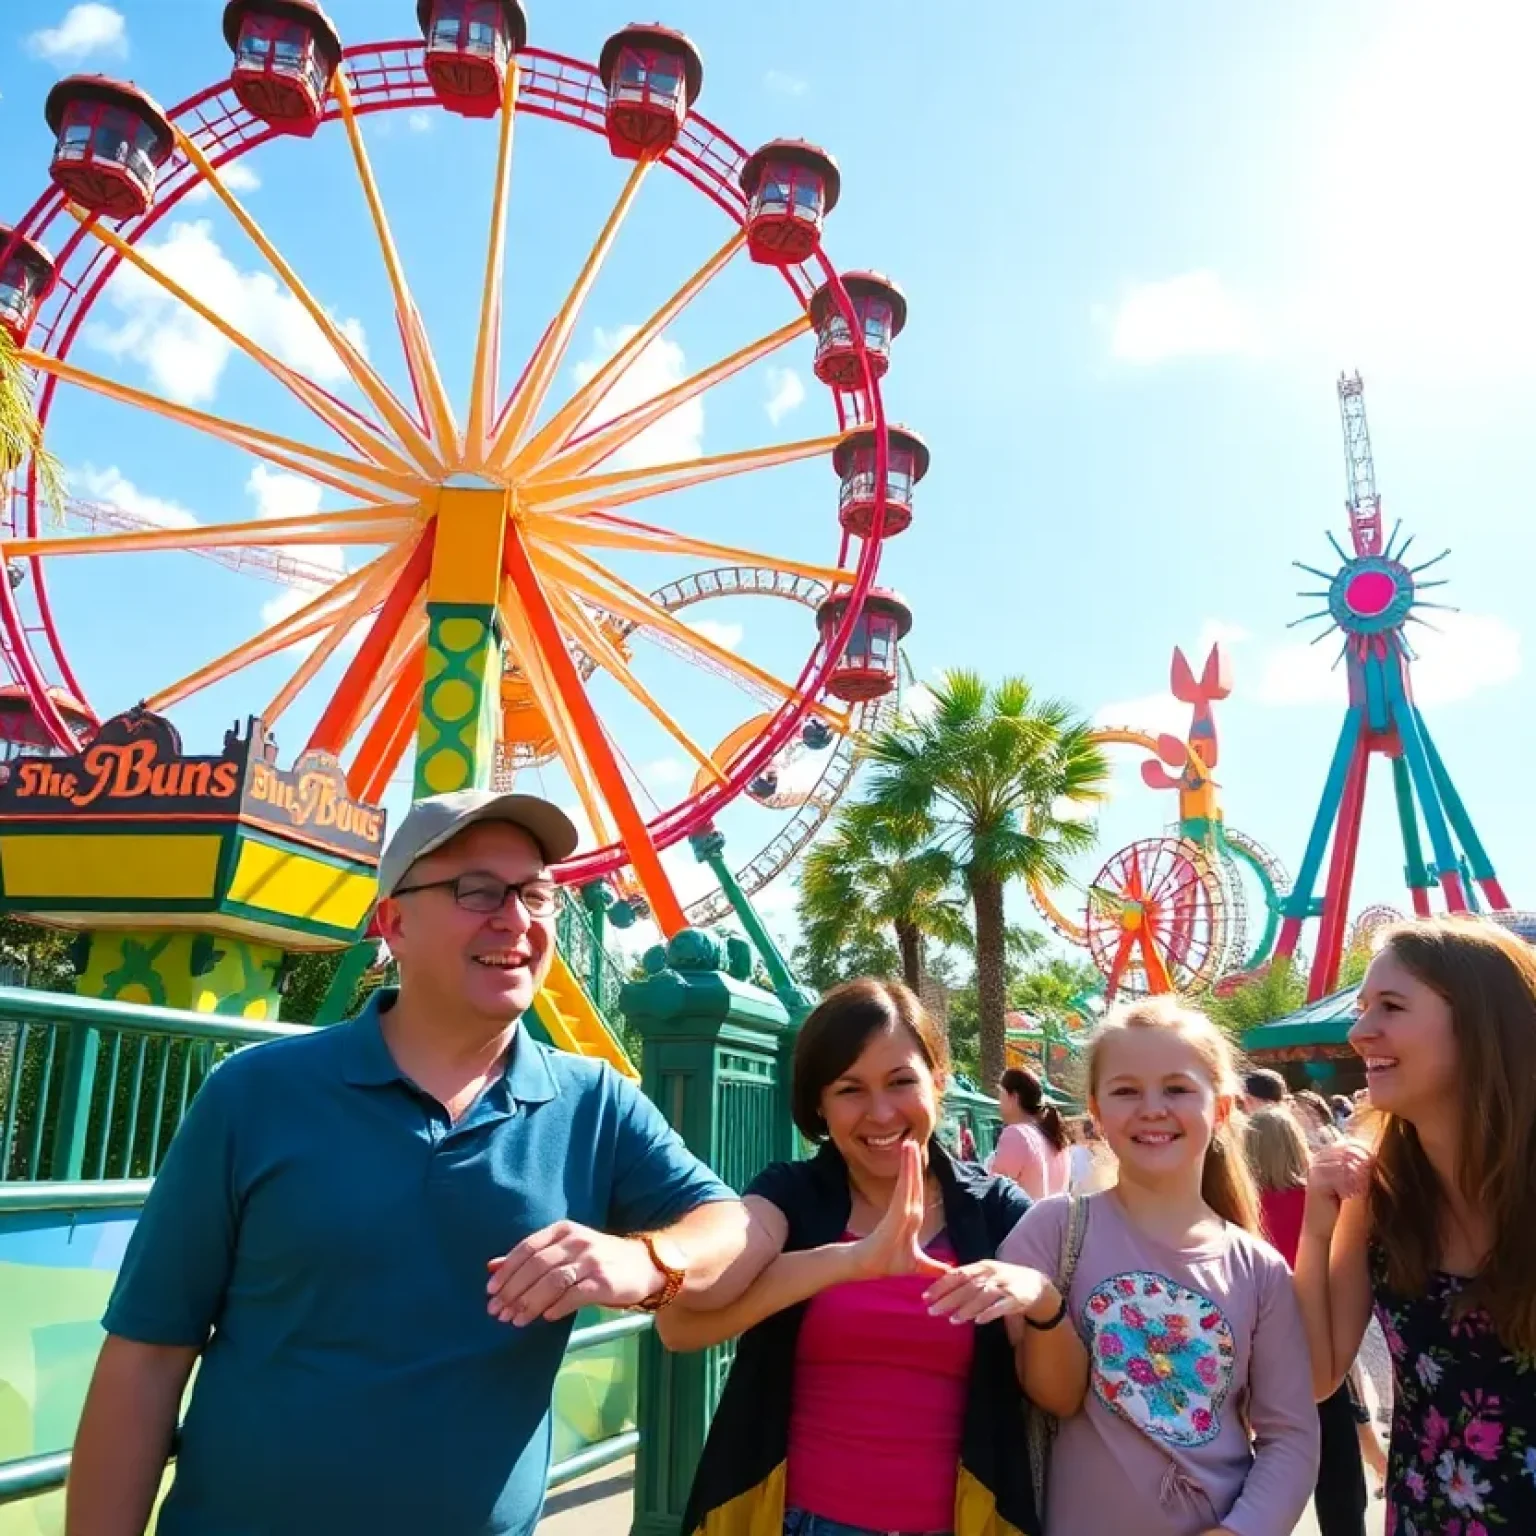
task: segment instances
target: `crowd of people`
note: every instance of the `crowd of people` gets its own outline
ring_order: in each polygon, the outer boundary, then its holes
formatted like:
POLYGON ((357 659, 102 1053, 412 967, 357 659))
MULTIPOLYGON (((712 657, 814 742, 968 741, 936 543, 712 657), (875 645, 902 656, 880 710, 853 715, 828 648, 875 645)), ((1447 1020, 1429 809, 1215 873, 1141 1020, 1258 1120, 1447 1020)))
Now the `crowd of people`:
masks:
POLYGON ((1367 1102, 1329 1101, 1241 1067, 1230 1041, 1196 1006, 1163 996, 1112 1009, 1086 1043, 1083 1093, 1093 1133, 1074 1138, 1032 1074, 1008 1072, 997 1090, 1006 1123, 988 1168, 948 1150, 937 1134, 949 1066, 942 1032, 901 984, 862 978, 828 992, 798 1032, 791 1085, 794 1119, 815 1155, 765 1167, 739 1198, 692 1158, 652 1104, 608 1069, 543 1047, 518 1025, 551 962, 556 902, 548 868, 575 848, 575 829, 544 801, 472 792, 420 801, 395 833, 380 868, 379 928, 400 963, 400 985, 346 1025, 242 1052, 215 1072, 180 1129, 124 1259, 73 1460, 69 1536, 139 1536, 149 1518, 192 1366, 199 1363, 159 1529, 167 1536, 529 1535, 542 1505, 553 1382, 575 1313, 584 1306, 644 1307, 673 1352, 736 1342, 678 1536, 1289 1536, 1312 1499, 1326 1536, 1361 1530, 1372 1471, 1393 1536, 1536 1534, 1536 955, 1499 926, 1471 919, 1416 922, 1387 931, 1365 979, 1350 1042, 1367 1072, 1367 1102), (1391 1444, 1382 1456, 1370 1373, 1357 1367, 1374 1315, 1390 1362, 1391 1444))

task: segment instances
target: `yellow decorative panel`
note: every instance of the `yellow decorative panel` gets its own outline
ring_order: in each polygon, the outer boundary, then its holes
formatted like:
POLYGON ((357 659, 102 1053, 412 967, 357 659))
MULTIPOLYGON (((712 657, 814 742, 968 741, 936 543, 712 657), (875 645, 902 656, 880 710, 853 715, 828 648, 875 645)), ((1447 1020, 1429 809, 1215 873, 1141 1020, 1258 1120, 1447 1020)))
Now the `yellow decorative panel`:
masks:
POLYGON ((297 851, 283 849, 248 839, 242 843, 226 899, 251 907, 340 928, 356 928, 362 923, 376 894, 376 879, 371 875, 347 870, 297 851))
POLYGON ((0 864, 8 903, 29 899, 138 902, 182 899, 211 901, 214 897, 222 838, 217 834, 177 835, 150 833, 117 835, 74 833, 53 835, 7 832, 0 836, 0 864))

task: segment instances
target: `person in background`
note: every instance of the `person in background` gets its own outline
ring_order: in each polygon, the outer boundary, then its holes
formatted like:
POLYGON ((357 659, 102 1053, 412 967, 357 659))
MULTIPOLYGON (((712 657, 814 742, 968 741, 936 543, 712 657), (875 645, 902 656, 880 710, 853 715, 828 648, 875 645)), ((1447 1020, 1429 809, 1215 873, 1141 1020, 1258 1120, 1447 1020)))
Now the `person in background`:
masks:
POLYGON ((1354 1112, 1354 1105, 1350 1098, 1342 1094, 1335 1094, 1330 1097, 1329 1102, 1335 1125, 1342 1132, 1345 1128, 1354 1112))
POLYGON ((1113 1157, 1097 1130, 1091 1116, 1086 1115, 1075 1121, 1073 1142, 1069 1150, 1070 1177, 1069 1188, 1072 1194, 1089 1194, 1108 1187, 1114 1183, 1113 1157))
POLYGON ((736 1303, 714 1312, 694 1311, 684 1300, 658 1317, 660 1339, 671 1350, 698 1350, 740 1337, 733 1363, 699 1460, 682 1527, 687 1536, 879 1536, 890 1531, 980 1536, 1040 1536, 1023 1434, 1022 1395, 1007 1323, 1029 1336, 1025 1354, 1033 1389, 1047 1397, 1081 1350, 1059 1293, 1039 1271, 996 1262, 997 1249, 1029 1204, 1017 1185, 952 1158, 934 1136, 947 1063, 943 1035, 905 986, 866 978, 832 989, 806 1019, 795 1043, 791 1090, 795 1125, 819 1150, 810 1160, 769 1165, 745 1191, 758 1278, 736 1303))
POLYGON ((1117 1183, 1080 1206, 1074 1198, 1047 1199, 1032 1207, 999 1250, 1002 1259, 1055 1275, 1077 1215, 1083 1238, 1066 1296, 1088 1354, 1073 1380, 1052 1383, 1058 1398, 1071 1388, 1083 1410, 1061 1418, 1049 1459, 1046 1536, 1290 1536, 1317 1483, 1318 1429, 1306 1345, 1289 1272, 1281 1256, 1259 1236, 1258 1201, 1234 1114, 1240 1088, 1229 1040, 1206 1016, 1169 996, 1158 996, 1113 1009, 1091 1036, 1086 1055, 1089 1107, 1117 1159, 1117 1183))
POLYGON ((1340 1133, 1334 1122, 1332 1110, 1320 1094, 1310 1089, 1300 1089, 1291 1096, 1287 1105, 1303 1133, 1310 1150, 1314 1152, 1324 1145, 1330 1144, 1340 1139, 1340 1133))
POLYGON ((1289 1089, 1283 1076, 1278 1072, 1271 1069, 1255 1069, 1247 1073, 1244 1079, 1241 1107, 1245 1114, 1253 1114, 1265 1108, 1284 1105, 1289 1097, 1289 1089))
POLYGON ((1349 1043, 1365 1062, 1371 1104, 1379 1118, 1372 1145, 1346 1140, 1313 1158, 1296 1272, 1319 1398, 1333 1391, 1354 1359, 1373 1307, 1393 1356, 1394 1410, 1386 1493, 1389 1532, 1536 1532, 1536 1110, 1536 950, 1495 923, 1458 917, 1407 923, 1387 929, 1362 985, 1349 1043))
POLYGON ((957 1142, 957 1152, 961 1161, 975 1163, 978 1159, 978 1150, 975 1137, 968 1123, 961 1121, 957 1142))
MULTIPOLYGON (((1270 1108, 1251 1116, 1245 1127, 1245 1151, 1258 1188, 1262 1231, 1290 1267, 1294 1267, 1304 1213, 1310 1152, 1297 1120, 1283 1108, 1270 1108)), ((1320 1456, 1314 1503, 1320 1536, 1364 1536, 1368 1498, 1353 1398, 1347 1382, 1317 1406, 1320 1436, 1320 1456)))
POLYGON ((997 1096, 1004 1125, 987 1168, 991 1173, 1010 1178, 1033 1200, 1068 1190, 1071 1174, 1068 1131, 1057 1109, 1046 1100, 1040 1079, 1031 1071, 1011 1067, 1002 1073, 997 1096))

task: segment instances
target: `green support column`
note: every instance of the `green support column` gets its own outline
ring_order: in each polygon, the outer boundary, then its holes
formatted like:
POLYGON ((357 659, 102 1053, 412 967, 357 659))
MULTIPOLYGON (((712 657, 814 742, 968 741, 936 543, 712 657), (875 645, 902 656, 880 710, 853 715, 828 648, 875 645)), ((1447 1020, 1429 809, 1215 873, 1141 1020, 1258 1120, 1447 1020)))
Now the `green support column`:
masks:
POLYGON ((498 732, 503 645, 494 608, 489 605, 429 602, 427 606, 429 629, 425 661, 425 683, 418 733, 413 798, 491 786, 498 732))
MULTIPOLYGON (((769 1162, 783 1156, 778 1132, 780 1045, 791 1029, 782 1002, 727 971, 725 946, 711 934, 685 929, 645 956, 646 979, 625 985, 619 1003, 628 1022, 643 1038, 643 1088, 692 1150, 739 1191, 769 1162)), ((651 1333, 641 1339, 638 1451, 632 1536, 677 1536, 695 1468, 728 1364, 722 1350, 670 1356, 651 1333)))

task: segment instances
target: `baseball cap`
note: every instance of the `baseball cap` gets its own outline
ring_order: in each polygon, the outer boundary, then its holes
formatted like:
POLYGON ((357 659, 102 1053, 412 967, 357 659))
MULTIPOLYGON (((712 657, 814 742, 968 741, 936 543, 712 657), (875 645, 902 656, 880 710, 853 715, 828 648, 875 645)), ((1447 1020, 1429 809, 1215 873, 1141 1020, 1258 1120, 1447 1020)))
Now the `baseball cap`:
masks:
POLYGON ((554 864, 567 858, 576 848, 580 837, 572 821, 554 804, 537 796, 469 789, 416 800, 388 842, 378 866, 378 898, 391 895, 414 862, 439 848, 469 826, 484 822, 501 822, 522 830, 536 842, 547 862, 554 864))

